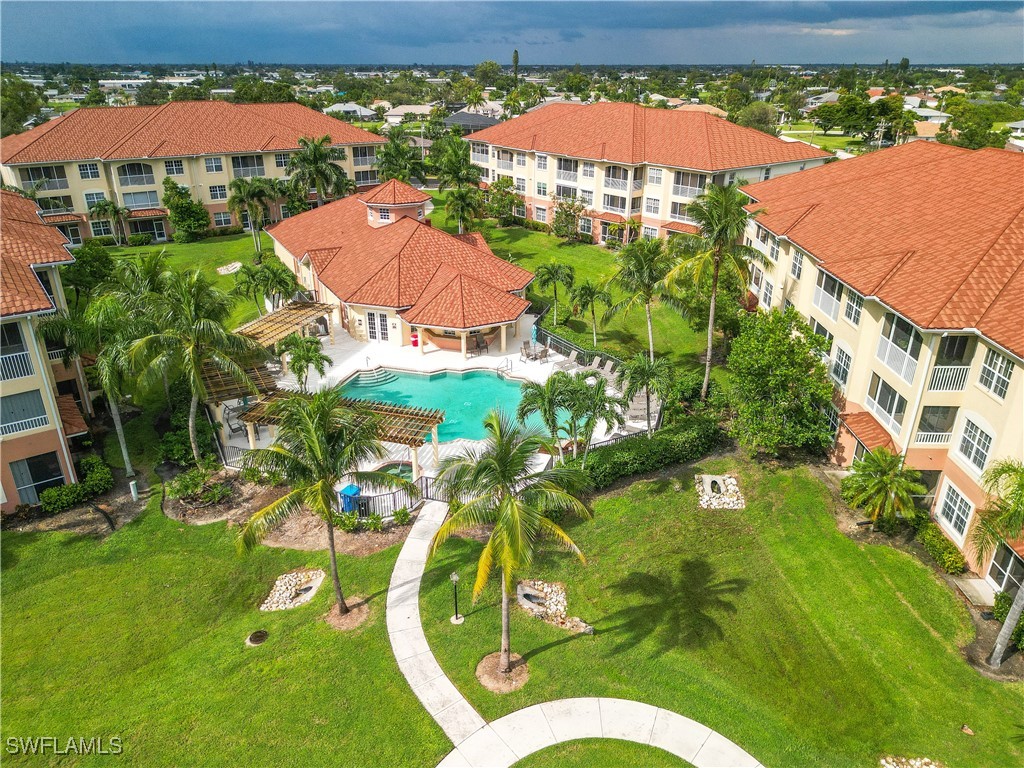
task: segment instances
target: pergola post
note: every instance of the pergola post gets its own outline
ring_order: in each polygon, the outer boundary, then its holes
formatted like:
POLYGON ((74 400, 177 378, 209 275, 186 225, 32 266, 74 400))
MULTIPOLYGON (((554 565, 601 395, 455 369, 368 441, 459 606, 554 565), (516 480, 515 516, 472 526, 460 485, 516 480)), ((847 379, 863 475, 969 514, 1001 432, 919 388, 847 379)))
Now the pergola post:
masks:
POLYGON ((506 340, 507 325, 504 324, 500 326, 500 353, 505 355, 507 343, 506 340))
POLYGON ((421 473, 418 454, 418 447, 414 445, 410 446, 411 452, 412 476, 412 482, 416 482, 419 480, 421 473))
POLYGON ((436 424, 432 428, 432 439, 434 460, 435 466, 439 465, 439 456, 438 433, 438 428, 436 424))
POLYGON ((257 449, 256 438, 255 425, 249 421, 246 425, 246 431, 248 439, 250 449, 257 449))
POLYGON ((418 340, 418 348, 420 355, 425 354, 425 342, 426 344, 425 329, 422 327, 417 328, 418 340))
POLYGON ((463 359, 468 359, 467 345, 468 343, 468 331, 460 331, 461 351, 463 359))

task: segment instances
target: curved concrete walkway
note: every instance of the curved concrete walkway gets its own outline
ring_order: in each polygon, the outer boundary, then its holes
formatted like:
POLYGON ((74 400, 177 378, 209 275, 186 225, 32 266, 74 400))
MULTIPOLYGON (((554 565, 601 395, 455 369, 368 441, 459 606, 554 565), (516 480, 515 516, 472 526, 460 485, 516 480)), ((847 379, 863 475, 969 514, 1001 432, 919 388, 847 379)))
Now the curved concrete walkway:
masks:
POLYGON ((563 699, 523 708, 488 724, 446 676, 430 650, 423 631, 419 611, 419 590, 431 539, 447 515, 447 505, 439 502, 425 503, 399 555, 388 590, 386 616, 388 633, 398 665, 426 710, 435 719, 455 746, 437 768, 507 768, 531 753, 568 741, 589 738, 606 738, 632 741, 666 750, 700 768, 763 768, 758 761, 725 737, 702 724, 670 711, 635 701, 607 698, 583 698, 563 699))

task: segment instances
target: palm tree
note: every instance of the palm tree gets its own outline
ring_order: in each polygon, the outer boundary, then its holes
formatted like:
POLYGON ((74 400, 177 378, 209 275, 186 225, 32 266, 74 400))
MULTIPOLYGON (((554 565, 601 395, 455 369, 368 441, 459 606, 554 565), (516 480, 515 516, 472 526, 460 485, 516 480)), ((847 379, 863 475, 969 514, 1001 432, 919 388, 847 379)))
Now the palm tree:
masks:
MULTIPOLYGON (((608 389, 604 380, 600 377, 592 384, 585 382, 586 389, 583 398, 584 406, 582 428, 580 437, 584 445, 584 451, 581 468, 585 467, 594 433, 598 424, 603 422, 607 431, 623 425, 625 421, 624 412, 626 404, 623 398, 608 394, 608 389)), ((586 372, 580 372, 575 376, 586 378, 586 372)))
POLYGON ((241 297, 253 299, 257 309, 258 316, 263 316, 265 304, 261 300, 263 296, 262 265, 250 264, 245 264, 234 273, 234 285, 231 293, 241 297))
POLYGON ((596 311, 598 303, 607 306, 611 305, 611 295, 606 289, 590 280, 586 280, 573 288, 571 292, 572 299, 579 312, 590 312, 591 317, 593 344, 597 348, 597 320, 596 311))
MULTIPOLYGON (((1017 541, 1024 535, 1024 464, 1018 459, 1007 458, 996 461, 983 474, 983 485, 990 499, 985 507, 979 510, 978 521, 972 533, 972 543, 982 559, 987 559, 1001 541, 1017 541)), ((1003 655, 1024 612, 1024 587, 1018 589, 1006 618, 997 637, 989 663, 996 668, 1001 666, 1003 655)))
POLYGON ((435 554, 447 539, 461 532, 484 525, 494 525, 478 562, 473 597, 478 600, 494 568, 500 569, 502 620, 499 672, 506 673, 511 670, 510 631, 510 595, 514 589, 515 574, 533 562, 539 538, 550 538, 585 562, 583 554, 565 531, 547 516, 553 512, 567 512, 588 520, 593 513, 580 496, 590 488, 587 476, 578 469, 563 467, 532 471, 533 458, 545 442, 540 433, 520 425, 506 415, 493 411, 484 420, 487 437, 482 446, 471 448, 442 462, 438 482, 450 497, 465 500, 435 534, 431 544, 431 555, 435 554))
POLYGON ((488 102, 481 88, 473 88, 466 97, 466 109, 477 112, 488 102))
POLYGON ((563 285, 567 290, 572 291, 575 279, 575 269, 570 265, 551 262, 539 266, 535 273, 537 287, 541 290, 546 290, 550 287, 553 291, 553 323, 556 327, 558 323, 558 288, 559 284, 563 285))
POLYGON ((543 383, 526 381, 521 384, 521 398, 517 411, 517 418, 523 422, 534 413, 538 414, 556 445, 560 462, 565 459, 559 435, 559 412, 566 404, 566 392, 571 383, 571 378, 565 371, 556 371, 543 383))
POLYGON ((474 221, 483 215, 483 195, 477 187, 467 187, 451 189, 446 196, 445 211, 449 220, 454 219, 457 223, 459 235, 463 233, 471 228, 474 221))
POLYGON ((122 246, 125 239, 125 222, 130 213, 129 209, 120 205, 114 200, 103 199, 94 203, 89 209, 89 218, 94 220, 105 219, 110 220, 117 246, 122 246))
POLYGON ((255 253, 259 254, 261 250, 260 233, 265 220, 267 207, 275 198, 274 192, 262 177, 256 177, 250 178, 240 177, 232 180, 229 184, 230 196, 227 201, 228 209, 241 220, 243 213, 247 214, 254 244, 255 253))
POLYGON ((330 197, 343 197, 350 193, 354 183, 339 164, 347 159, 347 154, 344 148, 331 146, 331 137, 326 135, 317 139, 302 137, 298 139, 300 149, 290 158, 287 169, 293 184, 300 190, 317 190, 317 207, 330 197))
POLYGON ((512 89, 507 95, 502 105, 505 115, 510 118, 522 113, 523 106, 518 89, 512 89))
POLYGON ((632 241, 630 237, 641 230, 641 222, 635 218, 626 218, 622 223, 616 222, 609 225, 609 234, 614 235, 620 235, 624 245, 632 241))
POLYGON ((655 394, 665 401, 672 387, 672 366, 665 357, 654 360, 644 356, 643 353, 637 353, 632 359, 625 361, 618 371, 617 384, 627 402, 643 390, 646 400, 646 416, 648 436, 653 435, 653 426, 651 406, 651 394, 655 394))
POLYGON ((700 399, 706 399, 709 386, 712 361, 714 327, 717 293, 721 269, 733 273, 742 285, 748 285, 749 261, 763 262, 765 257, 760 251, 741 243, 749 219, 760 211, 749 213, 744 207, 750 201, 735 184, 723 187, 711 183, 697 200, 688 206, 688 212, 697 223, 699 234, 674 237, 670 249, 679 262, 667 277, 666 284, 670 290, 684 280, 700 287, 702 277, 708 269, 712 269, 709 322, 708 326, 705 374, 700 399))
POLYGON ((337 513, 338 495, 335 489, 344 478, 349 477, 361 485, 403 489, 415 494, 415 486, 393 474, 378 471, 366 472, 357 471, 361 464, 387 455, 378 437, 376 422, 369 413, 344 407, 339 389, 325 389, 311 396, 294 395, 271 406, 271 415, 277 423, 277 434, 271 447, 247 452, 243 460, 245 467, 263 473, 280 473, 291 489, 287 494, 252 515, 238 533, 237 546, 241 552, 251 551, 277 526, 304 507, 326 523, 332 580, 339 613, 349 612, 340 584, 334 540, 334 528, 337 513))
POLYGON ((604 323, 622 311, 624 315, 637 307, 643 306, 646 314, 650 361, 654 360, 653 328, 651 311, 652 305, 664 292, 664 282, 674 263, 660 239, 636 241, 627 245, 618 252, 615 258, 616 271, 608 281, 608 285, 614 285, 625 293, 625 297, 608 308, 603 316, 604 323))
POLYGON ((391 128, 388 134, 388 141, 377 151, 377 165, 380 178, 384 181, 395 179, 407 183, 416 178, 422 181, 426 174, 424 169, 420 152, 409 143, 409 138, 404 128, 399 125, 391 128))
POLYGON ((460 189, 467 187, 478 187, 482 173, 480 168, 472 163, 469 143, 456 136, 444 138, 444 148, 437 163, 438 190, 443 191, 453 188, 460 189))
POLYGON ((905 466, 905 457, 882 446, 867 452, 853 463, 851 474, 843 480, 843 490, 851 505, 864 510, 874 524, 880 519, 893 523, 899 517, 908 517, 914 509, 914 496, 925 494, 926 488, 920 481, 920 472, 905 466))
POLYGON ((294 273, 275 256, 263 259, 259 269, 259 285, 264 297, 270 297, 272 302, 272 309, 276 310, 285 302, 287 298, 292 296, 298 288, 298 283, 294 273))
POLYGON ((128 357, 132 364, 142 370, 141 380, 144 385, 172 369, 182 371, 192 395, 189 414, 189 434, 194 458, 198 464, 203 457, 197 437, 196 422, 199 402, 208 398, 202 374, 205 365, 211 364, 254 392, 255 387, 236 359, 264 356, 266 351, 249 338, 229 331, 224 326, 233 302, 232 297, 214 286, 201 272, 193 271, 171 273, 162 292, 153 298, 152 313, 157 328, 128 345, 128 357))
POLYGON ((277 346, 278 354, 288 354, 288 367, 295 376, 301 392, 305 393, 307 376, 311 367, 322 377, 326 374, 327 366, 333 362, 331 358, 323 352, 323 347, 321 339, 315 336, 302 337, 297 334, 293 333, 280 341, 277 346))

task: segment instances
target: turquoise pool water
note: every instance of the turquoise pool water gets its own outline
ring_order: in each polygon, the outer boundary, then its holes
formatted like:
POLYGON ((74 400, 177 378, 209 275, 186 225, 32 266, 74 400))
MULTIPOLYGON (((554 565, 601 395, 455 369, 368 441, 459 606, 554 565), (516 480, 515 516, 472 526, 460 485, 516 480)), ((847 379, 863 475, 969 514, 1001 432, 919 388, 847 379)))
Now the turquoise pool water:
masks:
MULTIPOLYGON (((372 372, 359 374, 342 386, 342 393, 349 397, 441 410, 445 411, 445 419, 438 429, 439 441, 444 442, 460 438, 476 440, 484 438, 483 418, 491 409, 500 408, 513 417, 521 399, 519 381, 503 379, 491 371, 444 372, 429 374, 420 374, 384 369, 372 372)), ((535 414, 528 419, 529 425, 543 429, 541 420, 535 414)))

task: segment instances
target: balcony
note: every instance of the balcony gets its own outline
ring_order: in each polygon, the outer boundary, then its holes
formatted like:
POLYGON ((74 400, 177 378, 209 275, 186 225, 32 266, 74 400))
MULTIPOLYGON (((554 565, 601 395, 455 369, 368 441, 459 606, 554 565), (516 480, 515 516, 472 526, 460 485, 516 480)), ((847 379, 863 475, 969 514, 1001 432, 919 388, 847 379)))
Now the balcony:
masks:
POLYGON ((869 410, 880 422, 884 426, 890 430, 894 435, 898 436, 901 431, 901 426, 894 416, 891 415, 886 411, 868 395, 866 399, 866 404, 869 410))
POLYGON ((45 413, 42 415, 18 421, 0 424, 0 435, 9 435, 41 427, 45 427, 49 424, 49 420, 45 413))
POLYGON ((814 306, 822 310, 833 320, 837 320, 840 310, 840 300, 836 298, 827 292, 820 286, 816 286, 813 301, 814 306))
POLYGON ((263 166, 255 166, 253 167, 241 167, 233 169, 233 178, 240 178, 265 177, 265 171, 263 166))
POLYGON ((669 216, 670 220, 685 223, 692 225, 697 225, 697 221, 692 217, 685 213, 681 213, 671 212, 669 216))
POLYGON ((474 152, 471 153, 471 161, 477 163, 481 163, 485 165, 489 163, 490 156, 488 152, 485 151, 480 153, 474 152))
POLYGON ((950 392, 957 392, 965 389, 970 369, 969 365, 934 366, 929 384, 929 391, 950 392))
POLYGON ((577 183, 579 174, 577 172, 561 170, 556 170, 556 179, 559 181, 563 181, 577 183))
POLYGON ((691 198, 699 197, 703 193, 703 188, 690 186, 673 184, 672 189, 672 195, 680 197, 691 198))
POLYGON ((62 361, 65 353, 65 348, 61 348, 57 349, 47 349, 47 356, 50 361, 62 361))
POLYGON ((634 191, 638 191, 642 189, 643 183, 643 179, 634 179, 632 182, 632 188, 634 191))
POLYGON ((605 177, 604 182, 604 187, 607 189, 622 191, 628 190, 628 181, 624 179, 618 179, 605 177))
POLYGON ((119 182, 121 187, 136 186, 151 186, 155 185, 155 179, 154 175, 150 174, 132 175, 119 175, 119 182))
POLYGON ((924 445, 946 445, 950 442, 953 432, 936 433, 938 432, 918 432, 915 438, 915 444, 924 445))
POLYGON ((356 156, 353 160, 355 167, 368 167, 374 165, 377 161, 375 154, 370 156, 356 156))
POLYGON ((617 207, 606 205, 604 207, 604 211, 625 215, 626 211, 625 206, 617 207))
POLYGON ((907 353, 884 336, 880 336, 876 353, 876 357, 895 373, 908 383, 912 383, 916 374, 917 361, 907 353))
POLYGON ((500 170, 512 171, 514 166, 512 160, 504 160, 500 159, 496 161, 497 163, 497 168, 500 170))
POLYGON ((65 189, 69 189, 69 181, 65 178, 46 178, 37 180, 22 180, 23 187, 33 189, 36 191, 48 191, 65 189))
POLYGON ((7 354, 0 356, 0 380, 5 381, 32 376, 34 371, 28 351, 7 354))

